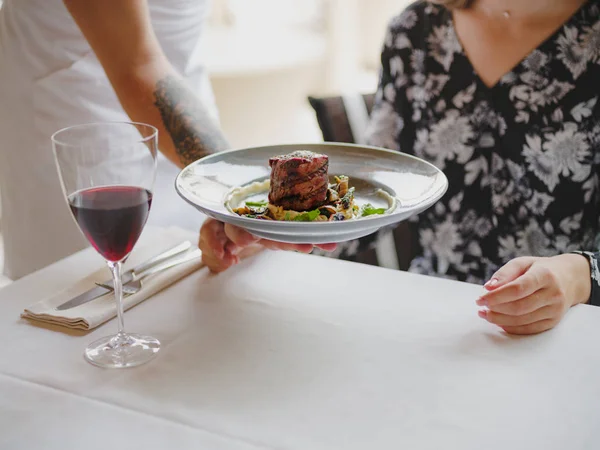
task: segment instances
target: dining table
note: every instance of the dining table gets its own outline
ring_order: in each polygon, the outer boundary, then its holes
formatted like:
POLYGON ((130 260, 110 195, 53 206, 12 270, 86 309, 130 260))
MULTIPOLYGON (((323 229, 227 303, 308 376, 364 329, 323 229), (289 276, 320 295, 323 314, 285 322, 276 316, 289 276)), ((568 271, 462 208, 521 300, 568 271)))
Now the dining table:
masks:
MULTIPOLYGON (((84 361, 83 350, 89 342, 116 331, 115 319, 89 332, 74 331, 22 319, 19 314, 36 300, 64 289, 102 267, 103 262, 93 249, 86 249, 0 289, 0 449, 89 450, 93 449, 340 450, 368 449, 519 450, 599 450, 600 444, 600 309, 582 304, 571 309, 555 329, 533 336, 513 336, 478 317, 476 301, 483 291, 482 286, 317 256, 288 252, 263 251, 219 275, 202 268, 125 312, 127 330, 145 332, 160 339, 162 347, 154 361, 132 369, 100 369, 84 361)), ((162 228, 148 228, 142 238, 148 243, 162 228)))

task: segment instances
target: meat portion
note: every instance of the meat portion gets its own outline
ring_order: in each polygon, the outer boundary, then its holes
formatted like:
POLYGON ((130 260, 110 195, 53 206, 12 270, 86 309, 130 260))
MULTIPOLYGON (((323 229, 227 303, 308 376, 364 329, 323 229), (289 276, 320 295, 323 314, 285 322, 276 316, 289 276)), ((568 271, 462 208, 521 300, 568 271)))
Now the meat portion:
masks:
POLYGON ((274 157, 268 161, 271 168, 269 202, 285 209, 300 211, 312 210, 324 204, 327 200, 328 182, 328 159, 326 155, 318 154, 308 151, 297 151, 290 154, 274 157))

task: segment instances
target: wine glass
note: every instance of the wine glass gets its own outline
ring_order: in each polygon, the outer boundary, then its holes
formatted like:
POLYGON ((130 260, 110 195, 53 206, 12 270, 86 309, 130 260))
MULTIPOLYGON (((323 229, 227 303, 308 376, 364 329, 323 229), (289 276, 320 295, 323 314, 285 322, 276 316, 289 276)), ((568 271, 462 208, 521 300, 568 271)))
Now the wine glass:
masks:
POLYGON ((157 141, 158 130, 152 126, 140 123, 117 122, 78 125, 60 130, 52 136, 53 149, 62 187, 72 214, 81 231, 95 249, 106 261, 112 273, 118 320, 118 333, 95 341, 86 348, 84 356, 93 365, 108 368, 121 368, 137 366, 151 360, 160 349, 160 342, 152 337, 126 333, 124 328, 121 273, 122 263, 128 256, 139 238, 148 217, 152 201, 152 191, 156 173, 157 141))

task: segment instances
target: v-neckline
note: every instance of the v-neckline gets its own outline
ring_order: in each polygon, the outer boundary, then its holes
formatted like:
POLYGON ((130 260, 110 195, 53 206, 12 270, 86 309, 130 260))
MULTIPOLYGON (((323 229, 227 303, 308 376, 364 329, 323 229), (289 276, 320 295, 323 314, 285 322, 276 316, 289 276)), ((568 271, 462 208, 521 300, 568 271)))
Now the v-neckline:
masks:
POLYGON ((505 80, 516 77, 517 72, 530 57, 537 51, 541 51, 547 46, 556 41, 560 34, 564 32, 566 28, 576 21, 583 12, 594 0, 586 0, 579 8, 574 11, 572 15, 547 37, 540 42, 536 47, 531 50, 498 79, 494 84, 490 86, 485 83, 475 68, 464 47, 455 27, 454 18, 451 10, 446 9, 447 20, 449 28, 455 37, 460 51, 460 55, 464 57, 472 71, 476 79, 477 83, 489 91, 493 91, 505 84, 505 80))

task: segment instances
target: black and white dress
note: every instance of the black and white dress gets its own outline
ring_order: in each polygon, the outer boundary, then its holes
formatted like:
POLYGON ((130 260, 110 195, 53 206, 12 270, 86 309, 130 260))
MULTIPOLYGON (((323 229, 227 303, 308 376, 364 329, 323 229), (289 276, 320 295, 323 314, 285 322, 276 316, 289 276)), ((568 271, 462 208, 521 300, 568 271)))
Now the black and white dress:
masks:
POLYGON ((484 282, 502 265, 518 255, 547 256, 585 250, 592 268, 592 303, 600 304, 600 291, 597 259, 600 200, 600 0, 589 0, 565 24, 490 88, 476 74, 457 37, 450 10, 424 1, 415 3, 392 21, 388 30, 382 55, 381 79, 369 133, 369 143, 413 154, 431 162, 444 171, 449 180, 449 191, 438 203, 415 219, 420 249, 411 264, 411 271, 477 283, 484 282))

